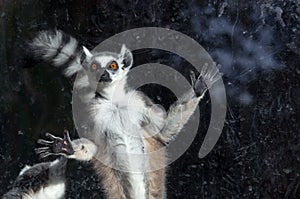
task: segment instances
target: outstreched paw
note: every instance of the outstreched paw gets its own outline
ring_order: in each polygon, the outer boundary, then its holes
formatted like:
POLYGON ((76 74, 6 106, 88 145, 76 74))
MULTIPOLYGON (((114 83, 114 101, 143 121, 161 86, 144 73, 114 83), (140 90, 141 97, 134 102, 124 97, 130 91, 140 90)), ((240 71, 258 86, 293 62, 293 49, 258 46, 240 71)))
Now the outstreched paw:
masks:
POLYGON ((220 73, 216 67, 209 67, 208 65, 204 65, 201 70, 200 74, 197 79, 193 71, 190 72, 190 76, 192 83, 193 88, 197 97, 202 96, 203 96, 206 91, 210 88, 211 88, 213 84, 221 78, 221 74, 220 73))
POLYGON ((63 155, 65 156, 72 155, 74 152, 69 134, 69 133, 66 129, 64 132, 64 138, 57 137, 49 133, 46 133, 45 135, 48 139, 49 140, 40 139, 36 142, 39 144, 44 146, 42 147, 36 148, 35 151, 39 156, 42 159, 47 157, 51 155, 63 155))

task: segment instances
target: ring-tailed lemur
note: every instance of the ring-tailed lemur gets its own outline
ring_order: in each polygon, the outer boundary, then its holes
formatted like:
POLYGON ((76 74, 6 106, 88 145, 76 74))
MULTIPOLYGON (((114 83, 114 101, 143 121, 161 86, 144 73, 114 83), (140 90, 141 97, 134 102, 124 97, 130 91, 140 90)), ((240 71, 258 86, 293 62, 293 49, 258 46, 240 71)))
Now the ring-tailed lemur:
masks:
POLYGON ((167 113, 156 105, 142 93, 132 89, 127 84, 127 75, 133 64, 133 57, 131 51, 123 44, 120 53, 104 52, 91 52, 83 46, 82 50, 78 50, 78 42, 72 37, 65 43, 64 34, 60 31, 51 32, 43 31, 33 41, 31 45, 36 55, 39 56, 59 67, 65 65, 64 75, 71 76, 77 73, 79 79, 73 87, 81 94, 81 102, 85 104, 84 108, 88 114, 84 115, 87 121, 88 129, 83 136, 94 142, 99 147, 93 164, 105 190, 108 198, 121 199, 158 199, 165 198, 165 170, 160 168, 165 165, 166 154, 163 147, 175 138, 193 113, 206 90, 221 77, 217 71, 204 67, 198 79, 191 73, 193 88, 189 91, 171 107, 167 113), (151 152, 160 151, 160 155, 153 156, 151 152), (85 59, 80 62, 82 54, 86 55, 85 59))
POLYGON ((51 141, 39 140, 39 143, 46 146, 39 148, 35 151, 43 158, 50 155, 58 155, 63 156, 51 162, 47 162, 36 164, 32 166, 26 165, 21 171, 14 184, 12 189, 4 195, 3 194, 2 199, 60 199, 64 198, 66 184, 65 175, 66 166, 67 162, 67 158, 79 160, 84 161, 88 161, 93 158, 97 151, 97 146, 93 143, 87 139, 83 138, 71 141, 67 132, 66 131, 64 139, 54 136, 50 134, 46 134, 47 137, 51 139, 51 141))

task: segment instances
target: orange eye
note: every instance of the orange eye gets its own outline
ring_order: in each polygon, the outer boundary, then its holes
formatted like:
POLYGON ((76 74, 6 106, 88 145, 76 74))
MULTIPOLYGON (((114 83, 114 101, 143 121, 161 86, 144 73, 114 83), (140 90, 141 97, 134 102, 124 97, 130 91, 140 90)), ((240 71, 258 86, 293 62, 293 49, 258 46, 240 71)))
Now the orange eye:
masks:
POLYGON ((97 65, 95 63, 91 65, 91 69, 96 70, 97 69, 97 65))
POLYGON ((117 68, 117 64, 114 62, 112 62, 109 66, 111 69, 116 70, 117 68))

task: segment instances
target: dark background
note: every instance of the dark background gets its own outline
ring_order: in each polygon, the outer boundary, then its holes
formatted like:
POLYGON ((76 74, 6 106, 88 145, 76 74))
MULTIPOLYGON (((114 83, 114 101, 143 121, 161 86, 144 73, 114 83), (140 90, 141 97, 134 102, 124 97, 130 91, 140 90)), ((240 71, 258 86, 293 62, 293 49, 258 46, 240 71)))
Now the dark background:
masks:
MULTIPOLYGON (((8 190, 21 169, 26 164, 31 165, 40 161, 34 153, 37 139, 42 137, 48 131, 58 135, 62 134, 64 127, 72 131, 72 137, 77 137, 72 120, 71 100, 72 80, 65 79, 59 70, 45 63, 31 59, 26 43, 32 39, 39 30, 60 29, 78 39, 80 43, 91 49, 106 38, 128 29, 153 26, 170 28, 190 36, 203 46, 217 63, 223 76, 227 94, 228 110, 224 129, 219 141, 211 153, 201 160, 197 156, 209 123, 210 113, 210 101, 207 95, 200 105, 201 113, 201 124, 196 138, 191 146, 182 157, 169 166, 167 181, 168 198, 300 198, 300 164, 299 107, 300 89, 299 85, 300 63, 300 4, 298 0, 276 0, 247 1, 217 0, 203 1, 155 0, 151 1, 131 0, 122 1, 96 0, 85 1, 75 0, 46 1, 30 0, 0 0, 0 162, 0 196, 8 190)), ((67 198, 99 198, 101 188, 89 164, 69 161, 67 177, 68 181, 67 198)), ((153 61, 170 65, 187 76, 188 63, 176 55, 156 50, 147 49, 134 53, 136 65, 153 61)), ((154 100, 161 103, 167 108, 175 99, 173 94, 158 86, 149 85, 142 88, 154 100)))

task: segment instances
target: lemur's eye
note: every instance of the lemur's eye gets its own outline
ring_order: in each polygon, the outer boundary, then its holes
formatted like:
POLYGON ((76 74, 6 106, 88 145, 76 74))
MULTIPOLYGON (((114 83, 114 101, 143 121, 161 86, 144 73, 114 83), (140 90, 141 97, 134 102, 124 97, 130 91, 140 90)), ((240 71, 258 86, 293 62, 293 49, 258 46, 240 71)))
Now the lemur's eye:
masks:
POLYGON ((93 63, 91 66, 92 71, 93 70, 96 70, 97 68, 97 64, 93 63))
POLYGON ((109 68, 114 69, 112 70, 116 70, 118 67, 118 66, 116 62, 113 62, 109 64, 109 68))
POLYGON ((82 145, 81 150, 85 149, 84 148, 84 145, 82 145))

